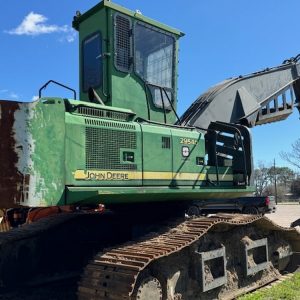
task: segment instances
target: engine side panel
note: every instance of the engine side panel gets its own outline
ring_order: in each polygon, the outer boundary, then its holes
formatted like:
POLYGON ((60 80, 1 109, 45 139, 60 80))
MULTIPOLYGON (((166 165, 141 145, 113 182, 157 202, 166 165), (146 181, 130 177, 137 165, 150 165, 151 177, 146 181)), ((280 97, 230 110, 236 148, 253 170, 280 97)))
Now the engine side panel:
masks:
POLYGON ((130 122, 121 122, 113 120, 91 118, 74 114, 66 113, 66 186, 110 186, 114 187, 123 186, 142 186, 142 156, 141 133, 140 127, 136 123, 130 122))
POLYGON ((105 111, 106 107, 95 105, 88 106, 75 101, 70 107, 70 101, 57 98, 44 98, 37 101, 28 103, 5 101, 0 101, 1 113, 1 150, 0 169, 2 173, 0 178, 1 208, 8 208, 18 206, 37 207, 70 204, 102 204, 165 201, 178 201, 242 196, 252 192, 252 188, 245 184, 238 186, 234 181, 233 167, 224 160, 220 161, 217 167, 206 159, 205 140, 203 133, 188 129, 182 129, 156 124, 133 122, 132 113, 123 110, 105 111), (77 109, 84 106, 83 112, 77 109))

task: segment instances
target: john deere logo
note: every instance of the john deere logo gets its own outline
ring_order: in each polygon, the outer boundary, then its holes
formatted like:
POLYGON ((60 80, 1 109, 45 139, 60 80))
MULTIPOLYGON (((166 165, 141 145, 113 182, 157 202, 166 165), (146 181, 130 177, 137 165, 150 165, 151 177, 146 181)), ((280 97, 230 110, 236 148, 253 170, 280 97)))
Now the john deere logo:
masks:
POLYGON ((190 153, 190 150, 188 146, 183 146, 182 149, 182 156, 184 157, 188 157, 190 153))
POLYGON ((116 180, 119 181, 123 181, 127 180, 136 179, 135 173, 133 172, 127 173, 129 172, 124 172, 104 171, 94 171, 76 170, 74 174, 74 178, 77 180, 84 180, 103 181, 107 180, 112 181, 116 180))

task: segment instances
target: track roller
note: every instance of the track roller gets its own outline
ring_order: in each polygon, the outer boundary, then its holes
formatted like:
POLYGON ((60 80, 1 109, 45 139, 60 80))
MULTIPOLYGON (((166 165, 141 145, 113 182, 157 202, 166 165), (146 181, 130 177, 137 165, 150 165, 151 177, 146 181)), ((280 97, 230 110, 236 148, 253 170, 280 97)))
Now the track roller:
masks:
POLYGON ((269 266, 268 249, 268 243, 267 238, 265 238, 257 240, 251 240, 248 238, 249 239, 245 239, 241 240, 246 244, 244 244, 245 248, 245 272, 247 276, 253 275, 259 272, 260 271, 265 270, 269 266))
POLYGON ((201 269, 202 291, 205 292, 215 288, 223 285, 227 283, 226 263, 225 246, 218 249, 205 252, 195 252, 200 255, 201 263, 201 269))
POLYGON ((290 265, 292 255, 300 250, 300 234, 294 229, 280 227, 264 217, 251 215, 237 215, 220 214, 209 217, 190 218, 184 222, 170 223, 164 228, 159 227, 160 232, 151 234, 136 242, 129 242, 122 246, 99 253, 95 258, 86 268, 79 285, 79 299, 97 299, 160 300, 233 299, 242 294, 274 281, 280 277, 280 271, 286 270, 290 265), (95 268, 93 272, 89 272, 90 268, 95 268))

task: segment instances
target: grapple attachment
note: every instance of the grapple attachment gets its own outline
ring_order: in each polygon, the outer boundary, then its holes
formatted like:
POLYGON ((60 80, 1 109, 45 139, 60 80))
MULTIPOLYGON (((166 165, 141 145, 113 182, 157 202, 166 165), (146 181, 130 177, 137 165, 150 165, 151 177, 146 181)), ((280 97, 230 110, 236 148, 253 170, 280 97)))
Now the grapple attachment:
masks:
POLYGON ((181 117, 181 124, 190 126, 194 126, 207 129, 211 122, 219 121, 228 123, 241 124, 250 127, 263 124, 280 121, 285 119, 292 113, 295 103, 299 110, 300 88, 300 65, 298 61, 300 57, 298 55, 296 58, 286 61, 280 66, 268 69, 248 75, 227 80, 213 87, 199 97, 181 117))

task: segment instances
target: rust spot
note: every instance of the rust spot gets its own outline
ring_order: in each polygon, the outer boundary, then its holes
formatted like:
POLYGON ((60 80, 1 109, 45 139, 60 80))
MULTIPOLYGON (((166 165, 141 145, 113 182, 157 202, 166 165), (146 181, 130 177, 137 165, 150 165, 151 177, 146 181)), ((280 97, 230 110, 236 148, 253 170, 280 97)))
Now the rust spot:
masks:
POLYGON ((24 179, 24 184, 28 186, 30 182, 30 174, 25 174, 24 179))
POLYGON ((18 161, 18 156, 14 149, 15 145, 14 132, 13 133, 14 117, 15 111, 19 109, 19 103, 15 102, 0 100, 0 169, 0 208, 9 208, 17 206, 16 202, 19 202, 21 198, 22 190, 23 175, 19 172, 16 166, 18 161))

